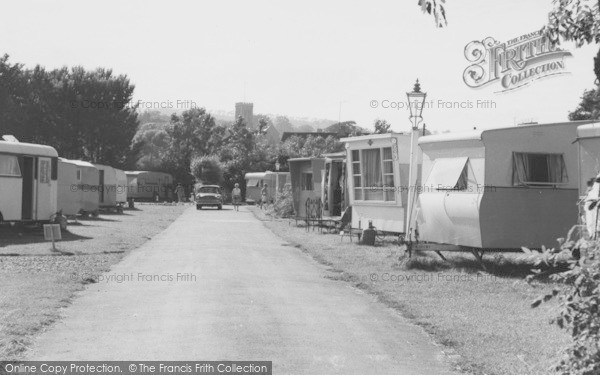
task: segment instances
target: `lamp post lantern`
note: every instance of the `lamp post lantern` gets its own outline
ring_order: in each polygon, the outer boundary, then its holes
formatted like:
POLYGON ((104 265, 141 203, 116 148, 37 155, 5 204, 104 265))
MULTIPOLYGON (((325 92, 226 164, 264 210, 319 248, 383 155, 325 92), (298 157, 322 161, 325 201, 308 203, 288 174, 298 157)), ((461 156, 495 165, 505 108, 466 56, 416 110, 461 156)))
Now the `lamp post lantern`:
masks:
POLYGON ((415 200, 417 185, 416 187, 418 164, 418 146, 416 145, 419 135, 419 125, 423 120, 422 113, 427 94, 421 91, 419 80, 417 79, 412 92, 407 92, 408 105, 410 113, 409 119, 412 125, 410 151, 409 172, 408 191, 405 226, 405 235, 411 240, 411 225, 413 202, 415 200))

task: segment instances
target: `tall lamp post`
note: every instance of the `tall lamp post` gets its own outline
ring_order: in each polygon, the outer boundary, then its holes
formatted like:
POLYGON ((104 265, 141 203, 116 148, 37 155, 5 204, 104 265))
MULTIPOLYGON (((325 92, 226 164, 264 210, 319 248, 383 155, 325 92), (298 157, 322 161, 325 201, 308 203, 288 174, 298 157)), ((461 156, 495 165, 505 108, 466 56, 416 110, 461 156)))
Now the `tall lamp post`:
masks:
POLYGON ((409 121, 410 119, 412 125, 410 151, 409 172, 409 180, 407 206, 406 211, 405 230, 406 236, 410 236, 413 202, 415 198, 416 190, 416 185, 418 165, 418 148, 416 144, 419 134, 419 124, 423 121, 422 112, 427 94, 421 91, 421 88, 418 79, 417 79, 412 92, 407 92, 408 103, 410 114, 409 121))
POLYGON ((276 182, 275 191, 276 199, 279 192, 279 175, 280 165, 279 161, 276 161, 275 165, 276 171, 276 182))

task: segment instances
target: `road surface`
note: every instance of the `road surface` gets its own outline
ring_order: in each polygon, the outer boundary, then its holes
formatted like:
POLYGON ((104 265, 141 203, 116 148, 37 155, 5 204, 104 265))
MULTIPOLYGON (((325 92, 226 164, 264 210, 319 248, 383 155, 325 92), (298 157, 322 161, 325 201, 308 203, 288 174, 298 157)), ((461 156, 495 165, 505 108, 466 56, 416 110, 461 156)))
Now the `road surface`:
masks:
POLYGON ((273 360, 274 374, 313 375, 336 374, 425 374, 429 375, 452 374, 445 356, 424 332, 369 295, 343 282, 324 278, 328 271, 298 249, 290 246, 271 232, 246 209, 236 212, 226 205, 223 211, 189 209, 167 229, 133 252, 95 283, 88 286, 64 312, 64 318, 41 336, 30 353, 29 360, 273 360))

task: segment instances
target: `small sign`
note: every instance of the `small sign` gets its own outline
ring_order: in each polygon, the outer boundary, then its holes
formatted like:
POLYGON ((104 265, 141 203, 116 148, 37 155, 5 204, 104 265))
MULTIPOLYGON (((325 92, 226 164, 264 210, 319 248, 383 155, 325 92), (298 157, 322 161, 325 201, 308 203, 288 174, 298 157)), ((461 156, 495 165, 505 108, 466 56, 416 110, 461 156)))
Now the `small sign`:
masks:
POLYGON ((44 239, 48 241, 53 241, 60 240, 62 239, 61 234, 61 229, 59 224, 45 224, 43 225, 44 235, 44 239))

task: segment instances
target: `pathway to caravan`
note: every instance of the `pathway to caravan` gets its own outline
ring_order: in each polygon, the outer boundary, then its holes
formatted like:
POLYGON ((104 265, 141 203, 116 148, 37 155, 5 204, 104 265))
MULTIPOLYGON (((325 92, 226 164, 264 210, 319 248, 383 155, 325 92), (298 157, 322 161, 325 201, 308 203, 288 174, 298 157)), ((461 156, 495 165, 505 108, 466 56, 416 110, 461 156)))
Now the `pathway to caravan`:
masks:
POLYGON ((369 296, 345 283, 324 278, 328 271, 299 250, 286 244, 245 209, 235 212, 227 205, 223 211, 189 209, 165 231, 133 252, 96 283, 90 284, 64 313, 64 318, 41 336, 28 357, 33 360, 273 360, 274 374, 428 374, 451 374, 445 357, 424 332, 369 296))

